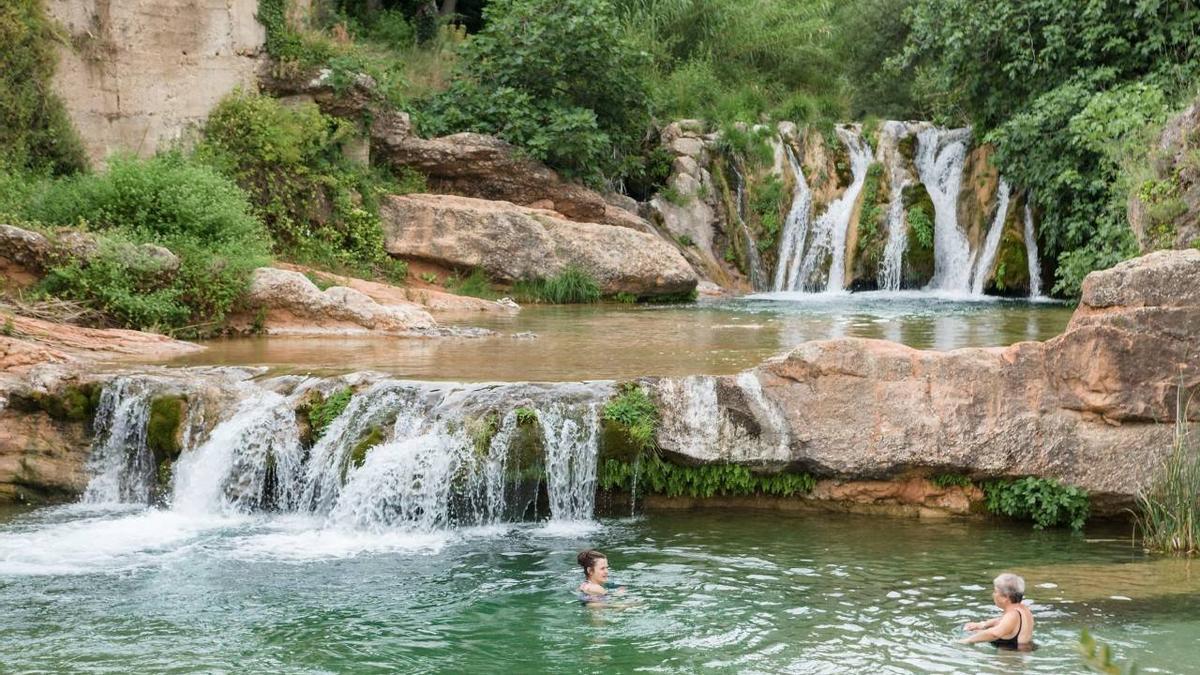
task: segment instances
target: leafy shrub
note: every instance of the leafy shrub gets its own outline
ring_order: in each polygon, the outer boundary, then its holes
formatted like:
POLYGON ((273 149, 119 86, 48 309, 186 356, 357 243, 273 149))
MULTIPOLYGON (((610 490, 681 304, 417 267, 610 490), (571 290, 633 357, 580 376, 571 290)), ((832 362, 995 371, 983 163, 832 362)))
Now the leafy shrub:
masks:
POLYGON ((637 448, 642 451, 652 450, 655 446, 655 436, 659 419, 656 405, 641 386, 635 382, 627 382, 618 386, 618 395, 605 404, 601 414, 604 419, 618 424, 637 448))
POLYGON ((599 301, 601 294, 600 287, 593 277, 584 270, 574 266, 567 266, 558 274, 549 278, 520 280, 513 284, 513 294, 522 302, 541 302, 557 304, 593 303, 599 301))
POLYGON ((646 84, 644 56, 620 35, 613 7, 605 0, 494 0, 484 9, 485 27, 462 46, 460 70, 449 90, 428 102, 418 120, 423 133, 438 135, 466 130, 497 135, 569 176, 593 180, 627 173, 636 156, 649 122, 649 101, 646 84))
POLYGON ((63 175, 86 169, 87 161, 81 141, 72 126, 61 100, 51 92, 51 82, 58 58, 55 48, 56 38, 53 25, 45 14, 41 0, 6 0, 0 7, 0 71, 0 148, 0 173, 30 171, 40 174, 63 175))
POLYGON ((95 257, 85 261, 68 260, 53 268, 43 282, 52 293, 90 303, 113 316, 123 325, 140 328, 180 329, 197 323, 213 328, 243 298, 251 270, 268 262, 269 240, 238 187, 208 167, 189 161, 178 155, 164 155, 147 160, 113 157, 108 172, 45 183, 24 208, 24 217, 52 226, 85 226, 103 237, 95 257), (179 271, 165 275, 158 261, 136 251, 131 244, 151 243, 165 247, 180 257, 179 271))
POLYGON ((213 111, 204 128, 204 138, 197 148, 197 156, 224 171, 249 193, 256 212, 270 231, 278 254, 313 264, 367 275, 402 276, 384 250, 382 229, 378 213, 380 196, 388 192, 402 192, 417 185, 399 185, 385 175, 349 164, 343 159, 341 145, 356 132, 348 123, 322 114, 312 103, 290 108, 269 97, 237 91, 224 99, 213 111))
POLYGON ((1089 498, 1086 491, 1076 487, 1063 485, 1052 479, 1028 477, 1020 479, 992 481, 984 484, 985 506, 989 512, 1014 518, 1032 520, 1036 529, 1060 525, 1068 525, 1075 530, 1081 530, 1089 512, 1089 498))

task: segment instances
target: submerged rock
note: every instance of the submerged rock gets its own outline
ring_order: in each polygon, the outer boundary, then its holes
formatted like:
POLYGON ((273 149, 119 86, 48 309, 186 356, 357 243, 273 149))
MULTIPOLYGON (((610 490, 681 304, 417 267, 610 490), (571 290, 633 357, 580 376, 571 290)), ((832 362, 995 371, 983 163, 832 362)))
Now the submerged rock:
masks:
POLYGON ((605 294, 628 293, 644 297, 691 293, 698 280, 690 267, 674 248, 657 237, 627 228, 565 220, 553 212, 521 207, 510 203, 444 195, 410 195, 388 197, 381 207, 386 248, 392 255, 432 262, 455 269, 481 269, 492 278, 504 282, 554 276, 573 264, 592 276, 605 294))

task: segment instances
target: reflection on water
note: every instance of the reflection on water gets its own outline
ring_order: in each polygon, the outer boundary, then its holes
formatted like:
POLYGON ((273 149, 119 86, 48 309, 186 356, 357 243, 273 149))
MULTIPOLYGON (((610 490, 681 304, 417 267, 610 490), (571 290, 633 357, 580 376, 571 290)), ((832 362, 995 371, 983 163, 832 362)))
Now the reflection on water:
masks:
POLYGON ((1148 559, 1121 537, 1093 540, 1061 531, 1044 532, 996 523, 885 520, 843 515, 735 511, 650 514, 637 519, 605 520, 595 527, 548 529, 538 524, 426 532, 333 530, 313 520, 280 516, 192 519, 146 510, 68 507, 27 513, 0 525, 0 654, 20 654, 23 669, 54 672, 68 670, 296 672, 545 672, 778 672, 801 673, 1019 672, 1084 673, 1074 646, 1085 626, 1143 672, 1196 672, 1195 657, 1200 651, 1200 581, 1182 566, 1148 559), (964 622, 993 616, 989 582, 1004 569, 1026 575, 1039 649, 1025 654, 957 644, 964 622), (577 603, 577 550, 593 546, 609 554, 613 586, 625 585, 638 603, 625 609, 594 611, 577 603), (80 533, 85 525, 108 533, 102 546, 86 551, 80 533), (1121 602, 1099 597, 1115 588, 1131 595, 1121 602), (1153 568, 1153 584, 1132 581, 1153 568))
POLYGON ((360 369, 382 370, 401 377, 471 381, 619 379, 646 375, 729 374, 751 367, 804 341, 845 336, 888 339, 919 348, 946 350, 964 347, 1001 346, 1020 341, 1046 339, 1063 331, 1072 310, 1060 304, 941 298, 918 292, 841 294, 773 294, 683 306, 636 306, 612 305, 551 307, 529 306, 516 316, 476 316, 462 323, 495 329, 501 336, 481 339, 407 339, 371 337, 251 338, 211 341, 207 351, 172 362, 176 365, 222 364, 263 365, 289 371, 329 373, 360 369), (536 338, 512 337, 530 331, 536 338))

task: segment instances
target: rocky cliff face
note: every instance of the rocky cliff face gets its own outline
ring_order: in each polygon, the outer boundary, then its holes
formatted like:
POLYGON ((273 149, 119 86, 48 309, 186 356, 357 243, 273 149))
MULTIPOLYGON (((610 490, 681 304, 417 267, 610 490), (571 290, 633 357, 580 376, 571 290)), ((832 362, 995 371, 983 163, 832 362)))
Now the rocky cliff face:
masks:
POLYGON ((256 19, 257 0, 135 0, 127 3, 108 0, 47 0, 49 14, 64 26, 71 40, 60 49, 60 62, 54 81, 55 92, 62 98, 93 163, 100 164, 114 151, 127 151, 146 156, 186 136, 190 127, 202 121, 220 99, 238 86, 254 89, 266 32, 256 19))

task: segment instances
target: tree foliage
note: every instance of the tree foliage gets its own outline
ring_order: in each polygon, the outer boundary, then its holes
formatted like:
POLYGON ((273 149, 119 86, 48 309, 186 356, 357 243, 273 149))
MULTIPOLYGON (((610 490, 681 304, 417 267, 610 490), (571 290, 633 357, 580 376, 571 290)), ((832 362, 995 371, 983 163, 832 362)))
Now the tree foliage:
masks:
POLYGON ((619 33, 613 7, 605 0, 494 0, 485 8, 486 27, 465 42, 461 52, 460 69, 449 90, 431 100, 418 118, 423 132, 435 135, 464 131, 494 134, 522 148, 525 152, 571 176, 592 180, 624 174, 637 154, 649 122, 649 97, 645 75, 646 57, 619 33))

